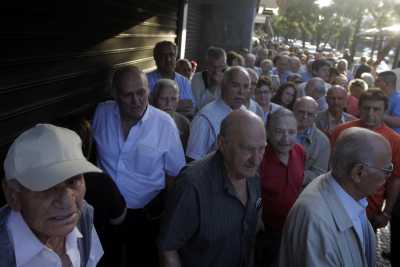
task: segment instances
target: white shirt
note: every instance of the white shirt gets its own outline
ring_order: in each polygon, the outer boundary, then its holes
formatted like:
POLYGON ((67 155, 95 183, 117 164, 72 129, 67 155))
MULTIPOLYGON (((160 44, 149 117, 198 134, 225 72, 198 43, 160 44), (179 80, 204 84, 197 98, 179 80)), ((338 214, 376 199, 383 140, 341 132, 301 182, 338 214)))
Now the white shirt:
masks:
MULTIPOLYGON (((10 215, 7 222, 7 228, 13 244, 17 267, 42 267, 46 266, 57 267, 62 267, 61 259, 55 252, 46 246, 36 237, 28 226, 19 212, 11 211, 10 215)), ((73 267, 81 267, 81 260, 78 245, 78 239, 83 237, 79 230, 75 227, 72 232, 67 235, 65 242, 65 249, 73 267)), ((93 226, 91 236, 91 245, 89 257, 86 267, 95 267, 104 253, 95 229, 93 226)))
POLYGON ((180 170, 186 163, 182 145, 180 139, 178 130, 174 121, 168 114, 149 105, 148 106, 141 120, 131 128, 126 139, 123 136, 119 109, 116 101, 107 101, 98 105, 93 121, 93 133, 97 148, 98 156, 98 165, 107 173, 111 176, 118 187, 126 202, 128 208, 133 209, 143 208, 148 203, 165 187, 165 175, 173 176, 177 176, 180 170))

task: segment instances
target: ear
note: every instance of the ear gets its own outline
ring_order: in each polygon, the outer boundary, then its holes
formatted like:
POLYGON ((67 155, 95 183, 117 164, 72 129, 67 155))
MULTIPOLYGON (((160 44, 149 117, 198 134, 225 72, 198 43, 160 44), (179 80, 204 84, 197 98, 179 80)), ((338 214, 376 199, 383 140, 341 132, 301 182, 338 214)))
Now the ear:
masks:
POLYGON ((9 207, 12 209, 16 211, 20 211, 21 209, 21 205, 19 197, 20 192, 17 187, 17 185, 12 185, 11 183, 13 182, 7 182, 4 178, 2 181, 2 187, 6 201, 9 207))
POLYGON ((361 182, 362 178, 364 175, 364 168, 362 164, 358 163, 353 166, 350 172, 351 178, 354 183, 359 184, 361 182))

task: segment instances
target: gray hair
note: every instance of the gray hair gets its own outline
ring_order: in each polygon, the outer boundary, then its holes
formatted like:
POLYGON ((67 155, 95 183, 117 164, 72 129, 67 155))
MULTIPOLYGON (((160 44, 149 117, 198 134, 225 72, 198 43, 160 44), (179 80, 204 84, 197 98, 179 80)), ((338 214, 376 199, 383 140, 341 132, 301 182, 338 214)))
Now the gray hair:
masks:
POLYGON ((210 59, 219 59, 223 57, 225 60, 226 62, 227 55, 226 57, 226 53, 224 49, 219 47, 212 46, 208 48, 207 53, 207 58, 210 59))
POLYGON ((322 96, 326 94, 326 87, 325 83, 321 78, 315 77, 308 81, 306 85, 305 90, 307 93, 307 88, 311 88, 309 87, 313 85, 314 91, 314 93, 318 95, 318 96, 322 96))
POLYGON ((110 95, 114 98, 112 99, 116 99, 118 90, 119 90, 119 86, 122 79, 123 79, 128 75, 139 75, 143 81, 146 85, 148 90, 149 90, 148 85, 148 81, 146 76, 144 72, 137 67, 133 65, 128 65, 116 70, 112 75, 112 79, 110 89, 110 95))
POLYGON ((366 83, 367 87, 366 89, 371 88, 369 87, 374 87, 375 80, 372 74, 368 72, 365 72, 361 74, 361 79, 366 83))
POLYGON ((270 114, 269 117, 267 127, 267 131, 271 131, 272 130, 274 125, 276 125, 278 121, 282 120, 284 118, 289 117, 293 118, 296 122, 297 124, 297 121, 293 112, 290 110, 283 107, 281 107, 276 111, 270 114))
POLYGON ((166 88, 172 88, 179 96, 179 88, 177 84, 174 80, 163 78, 164 79, 159 79, 156 83, 153 90, 153 102, 155 102, 159 97, 162 91, 166 88))

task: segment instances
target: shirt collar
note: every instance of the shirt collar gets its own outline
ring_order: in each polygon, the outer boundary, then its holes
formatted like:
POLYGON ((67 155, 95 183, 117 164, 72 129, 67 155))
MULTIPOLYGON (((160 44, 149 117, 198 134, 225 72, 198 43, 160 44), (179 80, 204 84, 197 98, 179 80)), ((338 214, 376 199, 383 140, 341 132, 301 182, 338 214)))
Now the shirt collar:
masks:
MULTIPOLYGON (((20 212, 11 211, 8 221, 7 226, 10 233, 13 244, 16 261, 16 266, 26 265, 29 261, 43 250, 49 250, 34 234, 26 223, 22 216, 20 212)), ((66 242, 66 252, 73 247, 77 248, 77 244, 76 240, 79 238, 82 238, 82 235, 76 227, 75 227, 73 231, 67 235, 66 242)))
POLYGON ((339 121, 335 120, 337 119, 333 117, 327 109, 328 117, 329 122, 339 123, 340 124, 345 122, 345 119, 344 112, 342 112, 340 117, 339 121))
POLYGON ((367 200, 366 198, 360 199, 362 200, 357 201, 348 194, 337 182, 331 173, 329 177, 329 182, 330 182, 336 194, 344 208, 347 214, 351 219, 354 225, 358 221, 360 216, 362 215, 366 208, 368 204, 367 200))

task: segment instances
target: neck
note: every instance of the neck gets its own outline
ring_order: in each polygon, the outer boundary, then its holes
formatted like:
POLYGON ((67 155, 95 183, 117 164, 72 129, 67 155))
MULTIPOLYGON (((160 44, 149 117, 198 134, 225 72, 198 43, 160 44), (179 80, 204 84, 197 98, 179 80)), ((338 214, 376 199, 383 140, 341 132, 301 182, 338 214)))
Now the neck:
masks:
POLYGON ((305 132, 307 128, 305 127, 298 127, 297 132, 301 134, 305 132))
POLYGON ((166 78, 174 80, 174 71, 170 72, 171 71, 167 71, 165 72, 158 69, 158 71, 160 74, 162 78, 166 78))
POLYGON ((342 114, 342 111, 333 110, 329 110, 330 115, 334 118, 336 119, 340 119, 342 114))
POLYGON ((333 172, 332 174, 333 176, 336 181, 346 193, 348 193, 354 200, 358 201, 364 197, 360 194, 358 192, 350 182, 350 179, 348 178, 338 178, 333 172))
POLYGON ((277 153, 277 156, 282 163, 287 166, 288 164, 289 157, 289 153, 277 153))
POLYGON ((37 234, 38 239, 47 247, 52 250, 56 253, 61 256, 65 254, 66 253, 65 248, 65 237, 45 237, 38 235, 37 234))
POLYGON ((268 103, 262 106, 264 112, 269 112, 270 110, 270 104, 268 101, 268 103))

